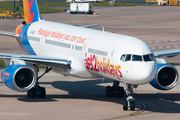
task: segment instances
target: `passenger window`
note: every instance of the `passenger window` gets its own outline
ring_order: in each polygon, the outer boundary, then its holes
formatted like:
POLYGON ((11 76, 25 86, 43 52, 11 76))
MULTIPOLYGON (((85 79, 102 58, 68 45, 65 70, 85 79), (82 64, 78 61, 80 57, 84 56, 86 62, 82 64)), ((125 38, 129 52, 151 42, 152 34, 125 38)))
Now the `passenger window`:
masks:
POLYGON ((132 61, 142 61, 142 56, 138 55, 133 55, 132 57, 132 61))
POLYGON ((131 59, 131 54, 127 54, 126 57, 125 61, 130 61, 131 59))
POLYGON ((127 55, 123 54, 120 59, 120 60, 124 62, 125 60, 125 56, 127 55))

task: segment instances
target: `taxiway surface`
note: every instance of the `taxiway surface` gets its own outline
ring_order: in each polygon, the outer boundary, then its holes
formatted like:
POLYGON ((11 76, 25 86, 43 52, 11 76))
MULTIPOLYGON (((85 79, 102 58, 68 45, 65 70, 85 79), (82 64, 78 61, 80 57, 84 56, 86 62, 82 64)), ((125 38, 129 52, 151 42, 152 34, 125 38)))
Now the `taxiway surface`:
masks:
MULTIPOLYGON (((10 90, 1 82, 0 85, 0 119, 4 120, 8 120, 12 119, 17 120, 25 119, 28 120, 32 119, 45 120, 53 119, 70 120, 86 120, 117 119, 134 119, 140 120, 149 119, 153 120, 162 119, 178 119, 180 116, 180 86, 179 84, 173 89, 169 91, 161 91, 151 87, 149 84, 140 86, 135 91, 134 97, 144 105, 147 107, 140 115, 134 116, 128 116, 128 118, 120 118, 122 116, 139 111, 143 106, 136 102, 136 111, 122 111, 122 105, 125 98, 107 98, 104 94, 105 87, 110 84, 112 84, 112 81, 106 80, 88 80, 70 77, 65 77, 51 72, 42 78, 40 81, 41 86, 46 87, 47 93, 47 98, 43 99, 31 99, 27 98, 25 93, 14 92, 10 90)), ((180 33, 179 35, 180 27, 180 6, 132 6, 130 7, 111 7, 99 9, 94 9, 97 15, 76 14, 60 13, 42 14, 42 17, 46 20, 76 25, 99 24, 101 25, 93 28, 101 30, 103 25, 106 31, 128 35, 136 37, 146 42, 151 47, 153 51, 168 49, 180 48, 180 33)), ((14 38, 12 38, 0 35, 0 52, 17 53, 24 53, 14 38)), ((15 29, 24 19, 18 19, 14 20, 8 19, 0 19, 0 30, 5 31, 14 32, 15 29)), ((179 55, 175 57, 166 59, 169 62, 179 62, 180 58, 179 55)), ((179 66, 178 69, 180 71, 179 66)))

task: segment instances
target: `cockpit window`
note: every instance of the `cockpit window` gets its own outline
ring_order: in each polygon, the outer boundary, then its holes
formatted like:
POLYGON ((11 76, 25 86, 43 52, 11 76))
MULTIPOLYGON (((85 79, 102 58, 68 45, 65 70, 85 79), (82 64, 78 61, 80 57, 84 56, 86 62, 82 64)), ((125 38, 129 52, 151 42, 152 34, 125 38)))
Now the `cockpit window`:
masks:
POLYGON ((129 61, 145 61, 146 62, 151 61, 155 61, 155 58, 153 54, 147 54, 142 56, 140 55, 127 54, 123 54, 120 59, 120 60, 124 62, 129 61))
POLYGON ((127 55, 123 54, 120 59, 120 60, 124 62, 125 60, 125 56, 127 55))
POLYGON ((154 54, 146 54, 148 55, 143 55, 144 62, 145 61, 154 61, 155 59, 153 55, 154 54))
POLYGON ((126 57, 125 61, 130 61, 131 59, 131 54, 127 54, 126 57))
POLYGON ((142 56, 138 55, 133 55, 132 57, 132 61, 142 61, 142 56))

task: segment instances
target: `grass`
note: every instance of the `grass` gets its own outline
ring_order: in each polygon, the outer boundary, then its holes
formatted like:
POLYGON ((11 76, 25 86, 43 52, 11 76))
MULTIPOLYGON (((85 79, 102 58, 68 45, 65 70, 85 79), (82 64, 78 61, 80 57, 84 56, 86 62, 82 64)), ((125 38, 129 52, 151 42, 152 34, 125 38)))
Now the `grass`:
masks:
POLYGON ((180 64, 180 63, 169 63, 172 64, 174 66, 179 66, 180 64))
MULTIPOLYGON (((64 11, 61 9, 57 9, 51 7, 69 7, 70 5, 70 3, 64 2, 38 2, 39 9, 40 13, 49 13, 60 12, 64 11)), ((8 1, 4 2, 0 2, 0 12, 1 14, 4 10, 13 11, 13 2, 11 1, 8 1)), ((142 5, 146 5, 146 3, 124 3, 116 2, 116 4, 114 5, 119 6, 131 6, 142 5)), ((106 2, 101 2, 97 3, 93 3, 93 6, 110 6, 110 3, 106 2)), ((20 7, 18 12, 21 13, 23 13, 23 9, 24 8, 20 7)), ((16 7, 20 5, 20 2, 18 1, 16 1, 16 7)))
MULTIPOLYGON (((59 6, 58 2, 51 2, 53 3, 49 2, 38 2, 39 8, 40 13, 51 13, 56 12, 60 12, 64 11, 62 9, 48 8, 51 7, 59 7, 59 6)), ((13 2, 11 1, 7 1, 9 2, 0 2, 0 12, 1 14, 4 10, 13 11, 13 2)), ((23 13, 23 9, 24 8, 20 7, 18 12, 21 13, 23 13)), ((20 2, 18 1, 16 1, 16 7, 20 5, 20 2)), ((62 6, 68 6, 68 4, 62 4, 62 6)))
MULTIPOLYGON (((146 5, 146 3, 125 3, 117 2, 116 1, 115 6, 133 6, 142 5, 146 5)), ((110 6, 110 3, 106 2, 101 2, 97 3, 93 3, 93 6, 110 6)))
POLYGON ((5 63, 4 65, 4 60, 2 59, 0 59, 0 67, 1 69, 6 67, 5 63))
MULTIPOLYGON (((0 59, 0 69, 2 69, 6 68, 6 66, 3 59, 0 59)), ((41 68, 45 68, 45 66, 40 65, 37 67, 41 68)), ((27 65, 28 65, 28 64, 27 63, 27 65)))

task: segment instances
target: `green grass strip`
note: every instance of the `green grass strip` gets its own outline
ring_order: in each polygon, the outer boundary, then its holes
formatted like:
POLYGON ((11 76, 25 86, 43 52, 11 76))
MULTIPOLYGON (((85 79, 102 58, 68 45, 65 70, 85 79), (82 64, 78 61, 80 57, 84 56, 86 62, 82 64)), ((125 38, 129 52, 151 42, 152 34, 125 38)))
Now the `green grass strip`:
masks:
POLYGON ((179 66, 180 64, 180 63, 169 63, 172 64, 174 66, 179 66))
MULTIPOLYGON (((2 69, 6 68, 6 66, 3 59, 0 59, 0 69, 2 69)), ((41 68, 45 68, 45 66, 40 65, 37 67, 41 68)), ((27 63, 27 65, 28 65, 28 64, 27 63)))
MULTIPOLYGON (((59 7, 59 2, 38 2, 39 8, 40 13, 49 13, 60 12, 64 11, 62 9, 48 8, 51 7, 59 7)), ((0 2, 0 12, 1 14, 4 10, 13 11, 13 2, 11 1, 7 1, 9 2, 0 2)), ((18 6, 20 6, 20 2, 18 1, 17 0, 15 4, 17 9, 18 6)), ((18 12, 21 13, 23 13, 23 9, 24 8, 20 7, 18 12)), ((68 4, 61 4, 64 6, 68 6, 68 4)))
MULTIPOLYGON (((40 13, 49 13, 60 12, 64 11, 61 9, 57 9, 51 7, 69 7, 70 5, 70 3, 64 2, 38 2, 39 9, 40 13)), ((0 12, 1 14, 4 10, 13 11, 13 1, 6 1, 4 2, 0 2, 0 12)), ((146 5, 146 3, 124 3, 116 2, 115 5, 118 6, 131 6, 142 5, 146 5)), ((110 6, 110 3, 106 2, 101 2, 97 3, 93 3, 93 6, 110 6)), ((20 3, 19 1, 16 1, 15 6, 16 4, 16 7, 20 6, 20 3)), ((23 9, 21 6, 19 9, 19 11, 17 12, 22 13, 23 13, 23 9)))
POLYGON ((2 59, 0 59, 0 67, 1 69, 6 67, 5 63, 4 65, 4 60, 2 59))

